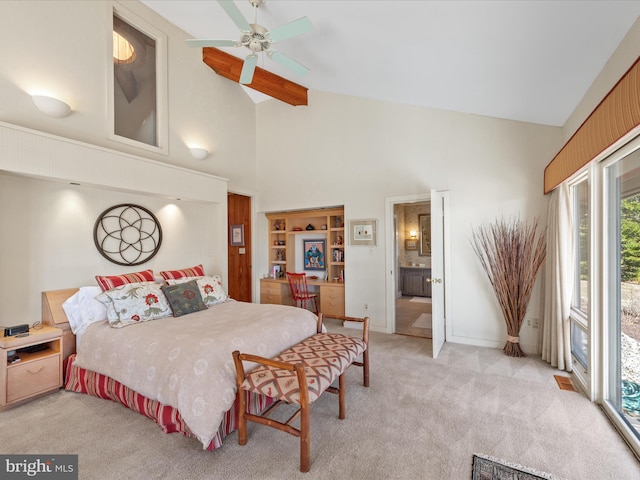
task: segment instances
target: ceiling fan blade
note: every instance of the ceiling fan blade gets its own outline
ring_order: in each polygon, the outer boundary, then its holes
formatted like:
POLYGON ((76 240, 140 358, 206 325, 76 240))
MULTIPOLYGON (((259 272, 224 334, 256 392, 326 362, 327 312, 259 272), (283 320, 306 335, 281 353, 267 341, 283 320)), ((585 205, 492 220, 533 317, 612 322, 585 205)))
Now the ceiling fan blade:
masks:
POLYGON ((238 45, 238 41, 228 40, 201 39, 187 39, 186 42, 189 46, 196 47, 233 47, 238 45))
POLYGON ((273 42, 281 41, 310 31, 313 27, 311 21, 307 17, 303 17, 289 23, 274 29, 269 32, 269 36, 273 42))
POLYGON ((238 8, 232 0, 217 0, 220 5, 225 11, 227 14, 241 31, 246 32, 251 31, 251 27, 238 8))
POLYGON ((239 81, 240 84, 250 84, 252 81, 254 73, 258 58, 257 54, 251 54, 245 58, 239 81))
POLYGON ((276 51, 269 51, 267 53, 270 58, 291 70, 297 74, 303 76, 307 74, 310 70, 306 67, 294 60, 280 52, 276 51))

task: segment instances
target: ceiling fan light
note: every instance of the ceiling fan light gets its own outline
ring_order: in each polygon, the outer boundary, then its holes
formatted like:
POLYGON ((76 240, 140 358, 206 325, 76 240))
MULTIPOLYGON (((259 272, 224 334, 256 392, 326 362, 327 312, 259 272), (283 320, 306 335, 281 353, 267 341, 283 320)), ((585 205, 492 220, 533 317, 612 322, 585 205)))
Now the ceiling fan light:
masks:
POLYGON ((245 59, 239 80, 240 84, 249 85, 252 81, 253 75, 256 65, 258 53, 267 52, 268 56, 299 75, 303 75, 309 72, 308 68, 278 52, 271 50, 272 44, 303 34, 312 29, 313 25, 307 17, 303 17, 270 31, 265 27, 257 23, 257 9, 263 4, 264 0, 248 0, 254 8, 255 19, 253 24, 248 22, 233 1, 227 0, 217 0, 219 4, 231 19, 241 31, 240 41, 236 43, 229 40, 204 40, 191 39, 187 40, 188 45, 205 47, 228 46, 242 46, 252 51, 245 59))
POLYGON ((262 43, 258 40, 253 39, 253 40, 250 41, 248 45, 248 48, 254 52, 258 52, 262 51, 262 43))

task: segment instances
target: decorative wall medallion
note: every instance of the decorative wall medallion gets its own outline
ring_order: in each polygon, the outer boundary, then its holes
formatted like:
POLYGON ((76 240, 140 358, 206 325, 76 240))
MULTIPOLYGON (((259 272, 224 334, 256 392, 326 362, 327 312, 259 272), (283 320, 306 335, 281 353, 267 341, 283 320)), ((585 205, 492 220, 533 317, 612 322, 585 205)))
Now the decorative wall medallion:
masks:
POLYGON ((152 212, 141 206, 130 204, 120 204, 105 210, 97 219, 94 228, 94 242, 99 252, 108 260, 119 265, 128 265, 132 266, 141 264, 151 259, 158 251, 162 242, 162 230, 159 222, 152 212))

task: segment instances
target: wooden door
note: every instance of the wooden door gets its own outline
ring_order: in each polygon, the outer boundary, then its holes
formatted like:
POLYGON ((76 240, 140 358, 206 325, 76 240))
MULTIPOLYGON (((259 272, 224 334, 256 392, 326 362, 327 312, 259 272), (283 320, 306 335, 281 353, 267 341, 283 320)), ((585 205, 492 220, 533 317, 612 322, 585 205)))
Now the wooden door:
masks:
MULTIPOLYGON (((252 302, 252 271, 251 260, 252 256, 251 243, 251 198, 246 196, 230 193, 228 195, 228 231, 231 232, 231 225, 236 226, 240 225, 243 232, 243 242, 238 242, 238 238, 232 239, 229 234, 228 257, 228 295, 232 298, 239 301, 252 302), (233 243, 243 243, 242 245, 232 244, 233 243)), ((237 227, 233 230, 237 232, 237 227)))

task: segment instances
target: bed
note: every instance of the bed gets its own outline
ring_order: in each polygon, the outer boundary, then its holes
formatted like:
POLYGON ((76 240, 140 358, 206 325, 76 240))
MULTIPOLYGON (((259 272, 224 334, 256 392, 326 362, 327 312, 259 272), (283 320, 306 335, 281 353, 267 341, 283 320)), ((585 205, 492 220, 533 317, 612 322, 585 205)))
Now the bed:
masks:
MULTIPOLYGON (((71 322, 62 305, 81 294, 84 288, 43 292, 43 321, 64 329, 65 386, 67 390, 112 400, 155 420, 165 433, 179 432, 197 439, 204 449, 213 450, 221 446, 225 436, 236 429, 237 410, 236 401, 236 380, 232 352, 239 349, 271 357, 317 332, 317 318, 312 312, 291 306, 254 304, 225 299, 202 309, 175 317, 169 316, 116 329, 109 320, 94 321, 74 335, 71 322)), ((258 414, 274 400, 251 394, 246 398, 251 409, 258 414)))

